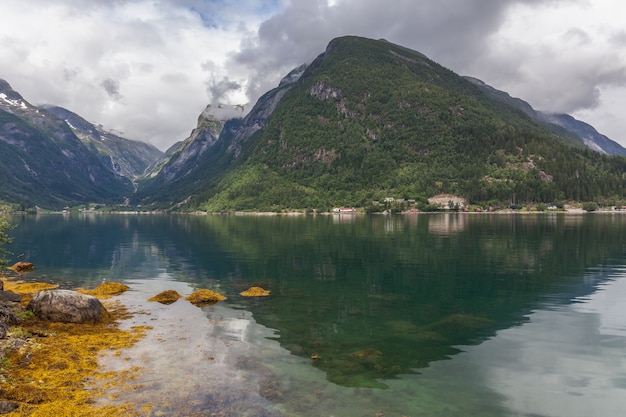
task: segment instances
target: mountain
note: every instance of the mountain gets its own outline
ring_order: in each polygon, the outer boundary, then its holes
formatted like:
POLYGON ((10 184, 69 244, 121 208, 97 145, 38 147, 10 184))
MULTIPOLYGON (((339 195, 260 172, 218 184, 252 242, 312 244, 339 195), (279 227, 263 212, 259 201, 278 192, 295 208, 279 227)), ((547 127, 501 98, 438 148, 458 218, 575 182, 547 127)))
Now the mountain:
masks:
POLYGON ((4 80, 0 80, 0 185, 0 200, 27 206, 37 205, 47 208, 60 208, 66 205, 83 204, 91 202, 113 203, 122 201, 123 197, 132 194, 133 188, 131 182, 126 178, 118 175, 102 164, 98 157, 81 142, 64 120, 45 110, 29 103, 4 80))
POLYGON ((539 112, 544 120, 554 125, 559 126, 578 136, 586 146, 601 153, 605 153, 611 155, 619 155, 626 156, 626 149, 606 136, 601 134, 594 128, 590 125, 567 114, 539 112))
POLYGON ((549 113, 536 110, 528 103, 518 98, 511 97, 508 93, 498 90, 490 86, 478 79, 471 77, 463 77, 476 85, 488 95, 497 100, 517 108, 521 110, 534 120, 545 125, 556 133, 571 137, 588 147, 598 152, 613 155, 619 155, 626 156, 626 149, 614 141, 604 135, 598 133, 596 129, 586 123, 576 119, 568 114, 558 113, 549 113))
POLYGON ((420 53, 388 42, 351 36, 331 40, 326 50, 308 66, 294 70, 278 87, 262 96, 246 117, 227 121, 216 141, 213 135, 200 156, 182 169, 172 169, 158 188, 141 188, 137 197, 146 202, 162 201, 208 211, 237 210, 329 209, 334 206, 364 206, 387 197, 414 199, 424 207, 429 197, 441 193, 461 195, 473 202, 553 202, 565 200, 589 201, 614 195, 623 196, 626 189, 626 159, 594 152, 584 146, 581 137, 564 127, 538 119, 514 103, 507 103, 477 84, 439 65, 420 53))
MULTIPOLYGON (((248 114, 242 118, 227 119, 227 115, 232 115, 232 111, 220 112, 220 108, 207 107, 199 117, 197 126, 185 141, 177 143, 167 150, 166 155, 153 170, 149 180, 141 182, 135 201, 146 203, 166 203, 165 207, 176 201, 179 206, 182 201, 188 202, 191 197, 195 199, 206 190, 211 190, 224 173, 233 168, 242 153, 242 146, 251 136, 265 128, 267 119, 285 94, 301 76, 307 66, 303 65, 293 70, 280 82, 279 86, 263 95, 248 114)), ((241 106, 237 106, 242 111, 241 106)))
POLYGON ((59 106, 44 105, 39 107, 65 121, 75 134, 94 154, 98 155, 101 162, 118 176, 132 180, 144 174, 148 167, 162 157, 163 153, 155 147, 143 142, 130 140, 105 131, 99 126, 95 126, 76 114, 59 106))
POLYGON ((151 169, 149 174, 150 178, 155 178, 154 183, 161 185, 171 182, 175 178, 183 178, 197 166, 197 163, 208 148, 215 144, 225 124, 227 117, 220 117, 221 108, 214 108, 209 104, 198 118, 197 127, 193 130, 188 138, 181 142, 175 144, 167 150, 165 154, 151 169))

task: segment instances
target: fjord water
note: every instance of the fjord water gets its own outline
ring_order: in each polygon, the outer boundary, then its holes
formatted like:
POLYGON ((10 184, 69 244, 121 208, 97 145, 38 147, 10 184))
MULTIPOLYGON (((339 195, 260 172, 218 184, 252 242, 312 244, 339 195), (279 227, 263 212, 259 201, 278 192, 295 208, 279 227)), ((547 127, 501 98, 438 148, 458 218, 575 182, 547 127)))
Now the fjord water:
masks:
POLYGON ((123 326, 143 324, 153 327, 144 340, 121 355, 101 357, 103 368, 114 369, 142 368, 131 389, 127 386, 104 399, 153 406, 154 415, 287 416, 616 416, 626 407, 626 277, 625 273, 626 217, 620 214, 470 215, 466 214, 273 216, 222 216, 94 215, 12 217, 14 242, 9 249, 37 265, 33 279, 53 281, 65 287, 94 287, 105 280, 130 284, 132 290, 118 298, 140 314, 123 326), (225 294, 229 300, 200 309, 183 300, 167 306, 145 300, 166 288, 186 295, 199 288, 210 288, 225 294), (238 294, 253 284, 272 290, 269 298, 244 298, 238 294))

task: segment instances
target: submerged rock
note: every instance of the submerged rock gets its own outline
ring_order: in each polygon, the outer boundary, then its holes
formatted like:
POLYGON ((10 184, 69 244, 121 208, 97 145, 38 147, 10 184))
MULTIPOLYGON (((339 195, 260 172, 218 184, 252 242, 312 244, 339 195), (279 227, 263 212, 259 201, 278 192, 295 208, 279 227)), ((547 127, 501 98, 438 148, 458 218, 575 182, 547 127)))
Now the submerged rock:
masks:
POLYGON ((39 318, 44 320, 69 323, 77 323, 98 322, 107 315, 107 311, 98 299, 92 296, 69 290, 44 290, 36 294, 26 307, 31 311, 39 318))

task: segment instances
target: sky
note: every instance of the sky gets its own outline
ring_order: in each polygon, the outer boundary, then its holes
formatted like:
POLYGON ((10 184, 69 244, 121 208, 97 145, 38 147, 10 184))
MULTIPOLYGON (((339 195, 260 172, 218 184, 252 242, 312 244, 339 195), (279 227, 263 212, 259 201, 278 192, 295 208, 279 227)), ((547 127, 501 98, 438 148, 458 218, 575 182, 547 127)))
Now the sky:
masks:
POLYGON ((620 0, 239 0, 4 0, 0 1, 0 78, 5 80, 30 103, 59 105, 127 138, 145 141, 163 150, 189 136, 204 108, 246 104, 249 110, 260 95, 274 87, 293 68, 313 60, 335 36, 354 35, 386 40, 418 51, 459 74, 475 77, 498 89, 525 100, 538 110, 567 113, 594 126, 600 132, 626 147, 626 67, 626 3, 620 0))

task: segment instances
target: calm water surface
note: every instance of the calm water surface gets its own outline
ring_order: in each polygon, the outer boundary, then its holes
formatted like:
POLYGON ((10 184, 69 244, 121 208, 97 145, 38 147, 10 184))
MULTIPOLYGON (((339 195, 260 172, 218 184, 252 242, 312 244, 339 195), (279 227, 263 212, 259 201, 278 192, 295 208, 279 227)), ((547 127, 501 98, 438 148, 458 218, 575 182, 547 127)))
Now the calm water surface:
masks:
POLYGON ((102 366, 109 369, 143 368, 137 379, 105 400, 154 405, 153 415, 236 416, 551 416, 617 416, 626 408, 626 216, 618 215, 431 215, 385 216, 343 215, 284 217, 103 215, 15 217, 13 252, 36 264, 34 278, 60 283, 65 287, 94 287, 104 281, 126 282, 133 289, 119 298, 140 313, 123 326, 145 324, 154 327, 144 340, 118 357, 102 356, 102 366), (183 300, 167 306, 145 300, 168 288, 186 295, 200 288, 210 288, 225 294, 229 300, 200 309, 183 300), (238 294, 253 284, 272 290, 270 297, 249 299, 238 294))

